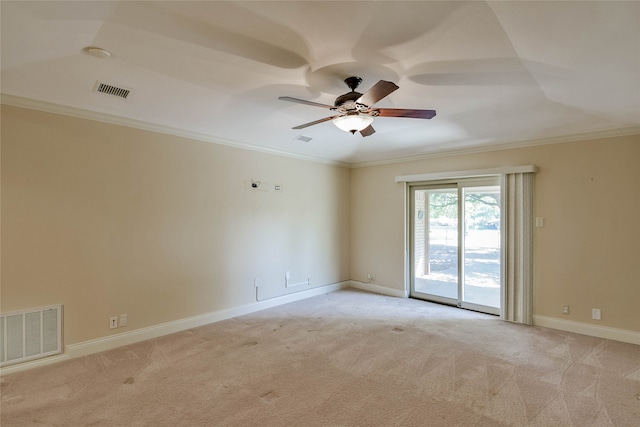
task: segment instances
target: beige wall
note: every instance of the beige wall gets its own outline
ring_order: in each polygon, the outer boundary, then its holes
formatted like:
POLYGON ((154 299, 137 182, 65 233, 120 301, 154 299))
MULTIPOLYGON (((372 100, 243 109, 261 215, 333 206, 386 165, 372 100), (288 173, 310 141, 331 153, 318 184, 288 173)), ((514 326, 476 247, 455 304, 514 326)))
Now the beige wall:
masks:
POLYGON ((404 187, 393 180, 398 175, 534 164, 541 168, 536 177, 535 215, 545 217, 545 227, 535 229, 534 314, 640 332, 640 137, 635 136, 505 150, 359 168, 348 169, 53 114, 2 106, 2 231, 1 308, 3 312, 61 303, 65 305, 65 341, 66 345, 255 302, 254 276, 261 277, 261 299, 284 294, 284 272, 290 269, 293 283, 310 278, 313 287, 350 279, 366 282, 367 272, 376 274, 375 285, 404 291, 404 187), (282 193, 244 189, 250 178, 281 185, 282 193), (108 330, 108 317, 127 312, 130 325, 125 329, 108 330), (592 307, 602 308, 602 322, 589 319, 592 307), (571 305, 570 316, 560 315, 561 305, 571 305))
POLYGON ((535 180, 535 216, 545 217, 545 227, 535 229, 534 314, 579 322, 640 332, 640 137, 633 136, 505 150, 351 169, 351 248, 352 252, 351 275, 353 280, 366 281, 367 273, 376 274, 376 284, 399 290, 404 290, 404 184, 394 182, 395 176, 414 174, 533 164, 540 168, 535 180), (602 321, 591 320, 591 308, 601 308, 602 321), (571 305, 571 315, 561 315, 562 305, 571 305))
POLYGON ((313 287, 349 279, 349 169, 180 138, 145 131, 2 105, 2 233, 1 308, 3 312, 63 303, 65 308, 65 345, 255 302, 254 276, 261 277, 260 298, 266 298, 291 292, 284 288, 284 271, 290 270, 292 283, 310 279, 313 287), (282 185, 282 192, 245 190, 245 182, 252 179, 282 185), (127 312, 130 324, 124 329, 109 330, 108 317, 127 312))

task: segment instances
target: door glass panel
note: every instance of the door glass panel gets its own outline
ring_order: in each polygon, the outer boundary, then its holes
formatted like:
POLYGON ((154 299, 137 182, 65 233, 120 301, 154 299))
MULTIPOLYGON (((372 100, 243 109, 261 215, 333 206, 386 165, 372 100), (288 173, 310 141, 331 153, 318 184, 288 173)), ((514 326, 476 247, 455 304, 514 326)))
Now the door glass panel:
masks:
POLYGON ((479 187, 463 188, 464 200, 464 249, 463 253, 464 265, 462 301, 469 303, 498 308, 500 307, 500 202, 500 186, 490 186, 488 187, 479 187))
POLYGON ((415 190, 414 195, 414 234, 413 238, 414 280, 414 291, 421 293, 458 300, 458 192, 457 188, 445 189, 415 190))
POLYGON ((410 224, 409 228, 410 266, 410 296, 492 314, 500 314, 501 294, 501 190, 498 177, 464 179, 456 182, 438 182, 431 184, 420 184, 410 187, 410 224))

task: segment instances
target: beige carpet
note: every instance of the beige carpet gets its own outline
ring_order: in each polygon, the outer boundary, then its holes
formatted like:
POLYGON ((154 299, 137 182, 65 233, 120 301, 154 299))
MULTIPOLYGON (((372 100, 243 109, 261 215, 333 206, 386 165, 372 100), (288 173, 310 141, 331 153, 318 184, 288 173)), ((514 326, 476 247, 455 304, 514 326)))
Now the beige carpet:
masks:
POLYGON ((122 348, 2 377, 1 427, 20 426, 504 426, 640 426, 640 346, 500 321, 495 317, 419 301, 393 298, 352 290, 344 290, 122 348))

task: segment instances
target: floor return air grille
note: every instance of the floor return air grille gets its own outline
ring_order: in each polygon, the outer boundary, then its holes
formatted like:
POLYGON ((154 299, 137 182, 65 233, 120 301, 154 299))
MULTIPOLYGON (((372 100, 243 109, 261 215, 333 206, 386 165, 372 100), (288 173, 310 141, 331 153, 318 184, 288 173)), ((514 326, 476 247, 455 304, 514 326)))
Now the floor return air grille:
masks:
POLYGON ((46 307, 1 314, 0 319, 0 366, 5 366, 58 354, 62 352, 62 305, 55 305, 46 307))

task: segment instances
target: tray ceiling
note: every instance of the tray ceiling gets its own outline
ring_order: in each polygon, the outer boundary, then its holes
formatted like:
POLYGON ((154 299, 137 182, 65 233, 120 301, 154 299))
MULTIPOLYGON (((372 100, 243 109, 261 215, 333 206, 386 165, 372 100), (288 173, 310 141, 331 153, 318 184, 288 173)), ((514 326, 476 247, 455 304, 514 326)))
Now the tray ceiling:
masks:
POLYGON ((146 125, 202 139, 326 161, 358 164, 462 150, 478 150, 510 144, 607 132, 633 132, 640 127, 640 3, 607 1, 543 2, 374 1, 368 2, 297 1, 291 2, 101 1, 40 2, 2 1, 1 52, 3 103, 60 107, 61 111, 90 113, 93 117, 107 117, 134 125, 146 125), (341 80, 352 75, 363 77, 361 93, 381 79, 395 82, 401 88, 379 102, 376 107, 435 109, 438 115, 431 120, 379 117, 374 119, 375 134, 367 138, 346 133, 329 122, 294 131, 291 127, 334 114, 321 108, 279 101, 278 96, 289 96, 331 105, 337 96, 350 91, 341 80), (126 99, 95 92, 97 82, 132 90, 126 99), (91 56, 84 48, 95 45, 112 53, 110 58, 91 56))

